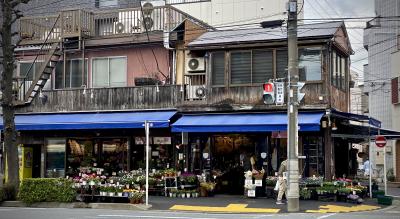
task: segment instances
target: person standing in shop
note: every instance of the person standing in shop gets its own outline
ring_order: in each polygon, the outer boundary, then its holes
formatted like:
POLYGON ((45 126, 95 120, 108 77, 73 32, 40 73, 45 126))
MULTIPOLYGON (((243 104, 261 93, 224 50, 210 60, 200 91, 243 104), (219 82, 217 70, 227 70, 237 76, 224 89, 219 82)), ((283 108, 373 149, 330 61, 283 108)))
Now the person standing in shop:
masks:
POLYGON ((286 195, 287 179, 286 180, 287 174, 287 160, 285 156, 285 160, 281 162, 281 164, 279 168, 278 175, 278 180, 279 186, 277 200, 276 204, 280 205, 281 204, 285 204, 282 202, 282 198, 285 193, 286 195))

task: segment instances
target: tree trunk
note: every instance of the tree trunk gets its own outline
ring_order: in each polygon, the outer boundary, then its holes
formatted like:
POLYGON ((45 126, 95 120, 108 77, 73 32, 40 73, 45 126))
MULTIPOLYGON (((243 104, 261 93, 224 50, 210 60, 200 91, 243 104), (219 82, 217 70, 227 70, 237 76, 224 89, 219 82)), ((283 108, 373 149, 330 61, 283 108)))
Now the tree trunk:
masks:
POLYGON ((2 10, 2 20, 1 43, 3 54, 3 69, 1 83, 2 99, 3 119, 4 144, 8 173, 7 171, 8 179, 8 183, 18 188, 19 184, 19 168, 18 149, 16 143, 16 132, 14 118, 13 92, 13 83, 14 61, 14 48, 12 42, 12 20, 13 18, 11 0, 2 0, 0 2, 2 10))

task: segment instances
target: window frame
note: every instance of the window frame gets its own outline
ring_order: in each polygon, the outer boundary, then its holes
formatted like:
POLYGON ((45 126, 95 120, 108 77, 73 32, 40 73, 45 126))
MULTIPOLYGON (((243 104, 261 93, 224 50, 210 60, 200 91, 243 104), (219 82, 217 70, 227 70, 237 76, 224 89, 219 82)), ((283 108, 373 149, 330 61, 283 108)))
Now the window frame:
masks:
POLYGON ((213 81, 213 75, 210 75, 210 83, 212 87, 225 87, 226 85, 226 79, 227 81, 226 75, 227 77, 226 71, 227 73, 226 64, 227 61, 226 56, 227 52, 224 50, 222 51, 214 51, 210 53, 211 60, 210 62, 210 66, 211 74, 213 74, 213 64, 214 60, 213 60, 215 52, 216 53, 221 53, 223 54, 224 64, 223 69, 224 67, 223 74, 223 83, 218 85, 214 84, 213 81))
MULTIPOLYGON (((298 62, 300 66, 300 54, 299 50, 301 49, 314 48, 319 48, 320 56, 319 65, 320 63, 320 80, 308 80, 302 81, 300 82, 311 83, 309 84, 316 83, 322 83, 324 79, 323 80, 324 73, 324 69, 323 67, 324 63, 323 50, 323 46, 321 45, 317 45, 313 46, 299 46, 298 49, 298 62)), ((299 74, 299 78, 300 80, 300 76, 299 74)))
POLYGON ((128 77, 127 79, 128 73, 128 57, 126 56, 107 56, 105 57, 93 57, 91 60, 91 76, 90 87, 93 88, 114 88, 123 87, 127 87, 128 81, 128 77), (110 86, 110 59, 114 59, 117 58, 122 58, 126 60, 125 71, 125 85, 123 86, 110 86), (102 87, 94 86, 94 82, 93 78, 94 72, 94 66, 93 64, 96 59, 107 59, 107 66, 108 72, 107 76, 108 86, 104 87, 102 87))
MULTIPOLYGON (((24 77, 21 74, 21 68, 20 64, 23 63, 25 64, 28 63, 32 64, 35 60, 33 59, 31 60, 22 60, 18 61, 18 65, 17 70, 19 78, 20 77, 24 77)), ((36 63, 42 63, 45 61, 41 60, 36 60, 35 65, 33 68, 34 74, 35 77, 36 75, 36 63)), ((33 77, 31 81, 32 81, 36 78, 34 77, 33 77)))
POLYGON ((253 82, 253 68, 254 70, 253 63, 253 52, 256 51, 264 51, 271 52, 271 56, 272 60, 271 62, 272 66, 272 73, 273 79, 277 78, 276 77, 276 65, 275 61, 276 59, 275 52, 276 48, 253 48, 255 49, 250 49, 244 50, 246 49, 235 50, 227 51, 230 53, 229 60, 229 69, 228 73, 229 87, 251 86, 257 86, 261 85, 266 82, 253 82), (236 84, 232 83, 232 60, 231 56, 233 52, 234 53, 237 52, 250 52, 250 83, 236 84))
MULTIPOLYGON (((82 81, 82 85, 79 87, 71 87, 71 78, 72 74, 70 72, 70 79, 69 87, 66 87, 66 73, 65 71, 62 76, 63 88, 56 88, 56 82, 54 81, 52 85, 53 90, 71 90, 80 89, 85 85, 84 80, 82 81)), ((86 67, 86 73, 85 77, 86 81, 86 85, 87 85, 89 78, 89 59, 87 58, 85 58, 85 62, 87 63, 85 67, 86 67)), ((70 65, 69 68, 71 72, 72 69, 71 67, 72 63, 71 61, 76 60, 82 60, 82 58, 72 58, 74 59, 70 59, 66 60, 69 64, 70 65)), ((54 70, 54 77, 56 81, 56 67, 54 70)), ((65 60, 60 60, 60 62, 64 62, 65 60)), ((64 71, 64 65, 63 63, 63 68, 62 70, 64 71)), ((84 73, 85 72, 81 73, 84 74, 84 73)), ((84 79, 83 77, 81 78, 84 79)))
POLYGON ((229 86, 233 87, 238 86, 249 86, 253 85, 252 80, 252 63, 253 57, 252 59, 253 54, 252 50, 246 50, 242 49, 240 50, 233 50, 228 52, 230 53, 229 60, 229 69, 228 76, 229 86), (236 84, 232 83, 232 53, 242 53, 245 52, 250 53, 250 83, 248 83, 236 84))

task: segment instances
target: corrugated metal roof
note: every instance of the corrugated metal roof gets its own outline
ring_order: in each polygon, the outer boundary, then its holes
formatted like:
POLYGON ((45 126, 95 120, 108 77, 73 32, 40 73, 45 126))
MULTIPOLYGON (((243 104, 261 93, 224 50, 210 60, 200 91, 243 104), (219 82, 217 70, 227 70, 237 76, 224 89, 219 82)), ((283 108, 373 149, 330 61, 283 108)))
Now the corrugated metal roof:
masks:
MULTIPOLYGON (((283 40, 287 38, 287 31, 286 27, 276 28, 260 28, 243 29, 229 30, 222 30, 210 31, 205 33, 195 40, 189 43, 189 47, 195 47, 207 45, 217 45, 224 44, 257 42, 261 42, 279 40, 283 40)), ((336 22, 332 22, 320 23, 301 25, 298 26, 298 38, 332 37, 340 26, 344 25, 344 23, 340 21, 336 22)))

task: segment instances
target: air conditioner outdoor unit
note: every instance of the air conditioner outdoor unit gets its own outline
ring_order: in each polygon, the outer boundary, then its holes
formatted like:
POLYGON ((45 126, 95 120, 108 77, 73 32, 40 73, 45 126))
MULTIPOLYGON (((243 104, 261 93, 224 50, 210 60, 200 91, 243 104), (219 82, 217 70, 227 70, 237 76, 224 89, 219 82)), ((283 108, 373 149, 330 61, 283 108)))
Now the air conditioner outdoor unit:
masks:
POLYGON ((186 68, 187 72, 204 72, 205 70, 205 61, 204 57, 188 57, 186 60, 186 68))
POLYGON ((116 34, 120 34, 125 33, 129 34, 130 33, 140 33, 142 32, 141 28, 141 24, 140 20, 142 17, 139 13, 135 13, 135 11, 122 11, 118 13, 118 22, 115 22, 115 30, 116 34))
POLYGON ((142 31, 146 31, 163 30, 164 28, 165 20, 164 22, 165 17, 164 16, 163 9, 159 7, 165 6, 165 1, 160 0, 156 0, 152 1, 153 0, 148 0, 146 1, 142 1, 142 8, 143 12, 142 23, 141 28, 142 26, 142 31))
POLYGON ((204 99, 206 96, 206 89, 204 85, 187 85, 186 87, 187 99, 192 100, 197 100, 204 99))

